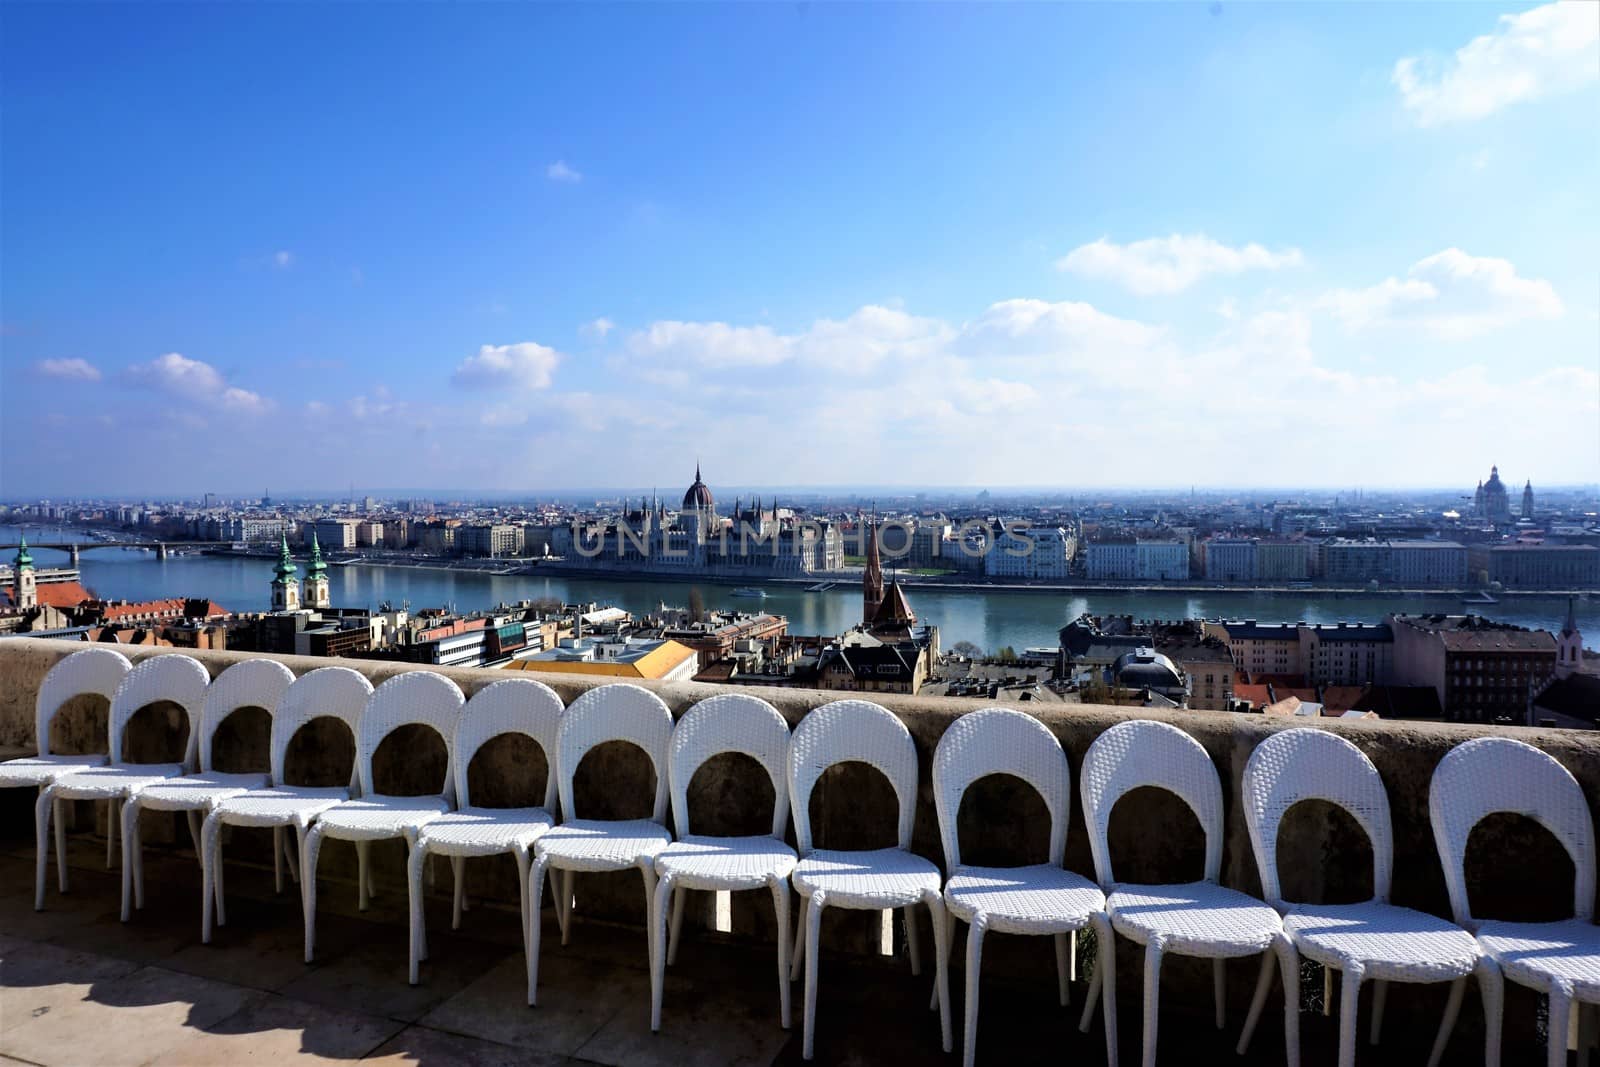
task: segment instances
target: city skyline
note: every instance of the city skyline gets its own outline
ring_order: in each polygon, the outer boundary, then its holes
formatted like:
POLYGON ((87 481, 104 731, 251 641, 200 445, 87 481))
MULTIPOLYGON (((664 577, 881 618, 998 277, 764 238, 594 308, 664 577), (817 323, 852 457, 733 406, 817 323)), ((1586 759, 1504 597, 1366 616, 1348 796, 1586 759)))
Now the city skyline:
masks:
POLYGON ((0 497, 255 495, 276 484, 337 497, 346 486, 447 485, 422 492, 539 496, 649 479, 677 487, 698 457, 727 491, 979 489, 1036 492, 1462 489, 1497 464, 1517 486, 1556 489, 1600 483, 1599 145, 1589 136, 1600 100, 1600 20, 1581 4, 1393 7, 1376 23, 1352 7, 1199 4, 1164 8, 397 8, 132 8, 6 7, 0 49, 8 121, 0 135, 0 249, 9 268, 1 333, 0 497))

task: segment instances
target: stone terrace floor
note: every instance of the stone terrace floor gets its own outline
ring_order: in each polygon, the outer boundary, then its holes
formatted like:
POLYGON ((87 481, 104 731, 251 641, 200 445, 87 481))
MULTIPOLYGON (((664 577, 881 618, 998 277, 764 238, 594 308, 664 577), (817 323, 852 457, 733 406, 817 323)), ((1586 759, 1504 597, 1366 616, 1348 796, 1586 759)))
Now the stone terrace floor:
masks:
MULTIPOLYGON (((678 964, 669 974, 662 1034, 649 1033, 649 983, 641 931, 578 919, 570 946, 563 947, 547 910, 539 1008, 527 1008, 517 916, 497 907, 474 908, 452 934, 447 906, 430 900, 431 959, 417 988, 405 982, 404 888, 381 883, 371 911, 357 917, 352 886, 326 883, 319 897, 319 959, 304 965, 298 895, 273 896, 271 872, 230 864, 228 922, 209 947, 199 943, 199 874, 191 852, 147 849, 147 907, 128 924, 119 922, 119 875, 104 869, 103 843, 82 836, 71 839, 72 892, 62 898, 51 883, 46 912, 32 911, 32 841, 0 840, 0 1063, 95 1065, 275 1063, 296 1058, 400 1064, 583 1064, 669 1065, 800 1064, 802 984, 795 984, 795 1029, 780 1029, 771 948, 686 934, 678 964)), ((903 962, 825 958, 815 1062, 841 1064, 960 1063, 960 981, 953 970, 956 1053, 942 1054, 936 1016, 927 1009, 931 977, 912 978, 903 962)), ((994 937, 989 951, 1036 951, 1045 965, 1038 983, 985 981, 979 1062, 1104 1064, 1100 1027, 1080 1036, 1075 1011, 1055 1006, 1049 940, 994 937)), ((1247 1003, 1232 1002, 1225 1031, 1209 1026, 1210 1002, 1190 1011, 1163 998, 1163 1063, 1281 1064, 1281 994, 1276 987, 1249 1057, 1231 1052, 1247 1003)), ((1433 1030, 1394 1024, 1378 1050, 1366 1047, 1363 1019, 1362 1064, 1421 1064, 1433 1030)), ((1311 1067, 1335 1062, 1333 1020, 1303 1014, 1304 1061, 1311 1067)), ((1476 992, 1472 991, 1446 1062, 1481 1063, 1476 992)), ((1121 1003, 1122 1061, 1139 1063, 1140 1001, 1127 995, 1121 1003)), ((1507 1046, 1505 1063, 1542 1061, 1542 1049, 1507 1046)), ((1077 1005, 1087 989, 1082 980, 1073 989, 1077 1005)), ((965 966, 959 938, 955 966, 965 966)))

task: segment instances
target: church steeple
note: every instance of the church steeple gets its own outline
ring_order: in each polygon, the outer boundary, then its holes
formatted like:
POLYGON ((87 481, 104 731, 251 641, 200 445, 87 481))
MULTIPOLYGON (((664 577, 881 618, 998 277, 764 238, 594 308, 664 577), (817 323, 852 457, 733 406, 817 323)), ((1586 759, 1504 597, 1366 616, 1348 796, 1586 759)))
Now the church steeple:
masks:
POLYGON ((330 583, 327 573, 327 565, 323 560, 318 539, 313 530, 312 552, 305 582, 305 600, 308 607, 320 609, 331 607, 330 583))
POLYGON ((1557 677, 1564 678, 1580 670, 1583 654, 1583 639, 1578 627, 1575 611, 1575 598, 1569 597, 1567 617, 1561 631, 1557 636, 1557 661, 1555 671, 1557 677))
POLYGON ((272 592, 272 611, 294 611, 300 608, 300 584, 296 576, 298 569, 292 559, 285 535, 280 535, 280 558, 274 569, 275 576, 271 584, 272 592))
POLYGON ((31 609, 37 607, 37 590, 34 563, 23 533, 20 537, 14 561, 12 599, 13 607, 20 609, 31 609))
POLYGON ((864 530, 867 538, 865 566, 863 574, 863 623, 870 627, 874 622, 879 608, 884 600, 884 585, 878 543, 878 529, 875 521, 865 525, 864 530))

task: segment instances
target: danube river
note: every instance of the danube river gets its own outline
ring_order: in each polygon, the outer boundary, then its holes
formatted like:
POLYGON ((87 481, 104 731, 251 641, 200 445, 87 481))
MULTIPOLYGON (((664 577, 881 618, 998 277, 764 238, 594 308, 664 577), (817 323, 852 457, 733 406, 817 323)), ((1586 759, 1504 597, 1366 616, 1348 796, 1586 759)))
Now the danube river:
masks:
MULTIPOLYGON (((922 620, 939 626, 944 647, 968 640, 985 649, 1055 645, 1057 628, 1082 613, 1131 614, 1140 618, 1250 618, 1265 622, 1375 622, 1392 612, 1474 612, 1527 627, 1560 630, 1567 606, 1562 598, 1505 598, 1499 604, 1464 607, 1459 596, 1321 597, 1306 593, 1273 594, 1219 591, 1199 593, 1049 593, 996 590, 908 589, 911 605, 922 620)), ((384 601, 416 608, 448 606, 463 612, 526 599, 609 603, 639 614, 661 605, 684 606, 694 584, 564 576, 498 576, 467 571, 355 565, 329 569, 334 605, 375 607, 384 601)), ((183 596, 208 598, 234 612, 268 609, 273 563, 268 560, 189 555, 158 561, 152 551, 97 549, 81 552, 82 583, 102 597, 138 600, 183 596)), ((861 620, 860 588, 844 584, 822 594, 783 584, 769 585, 766 600, 732 596, 733 586, 709 583, 698 586, 708 607, 747 610, 759 607, 788 617, 791 633, 836 634, 861 620)), ((1600 647, 1600 597, 1578 603, 1578 620, 1590 648, 1600 647)), ((89 541, 83 534, 30 527, 29 538, 35 541, 89 541)), ((39 549, 33 554, 40 567, 66 566, 66 554, 39 549)), ((0 526, 0 544, 16 542, 17 528, 0 526)), ((0 555, 9 564, 10 551, 0 555)))

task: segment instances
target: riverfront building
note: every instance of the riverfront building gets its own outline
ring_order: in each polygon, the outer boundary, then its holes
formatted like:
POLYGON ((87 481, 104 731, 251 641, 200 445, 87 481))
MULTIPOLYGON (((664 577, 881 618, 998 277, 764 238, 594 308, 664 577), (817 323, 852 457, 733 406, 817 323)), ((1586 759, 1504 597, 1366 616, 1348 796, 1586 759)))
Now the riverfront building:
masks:
POLYGON ((1456 542, 1421 540, 1364 540, 1336 539, 1323 544, 1321 551, 1322 573, 1325 580, 1333 584, 1360 584, 1375 581, 1409 588, 1426 586, 1459 587, 1467 582, 1467 549, 1456 542))
POLYGON ((1507 544, 1503 545, 1474 545, 1468 551, 1468 566, 1473 580, 1484 583, 1498 583, 1508 589, 1543 589, 1584 590, 1600 588, 1600 547, 1592 545, 1562 544, 1507 544))

